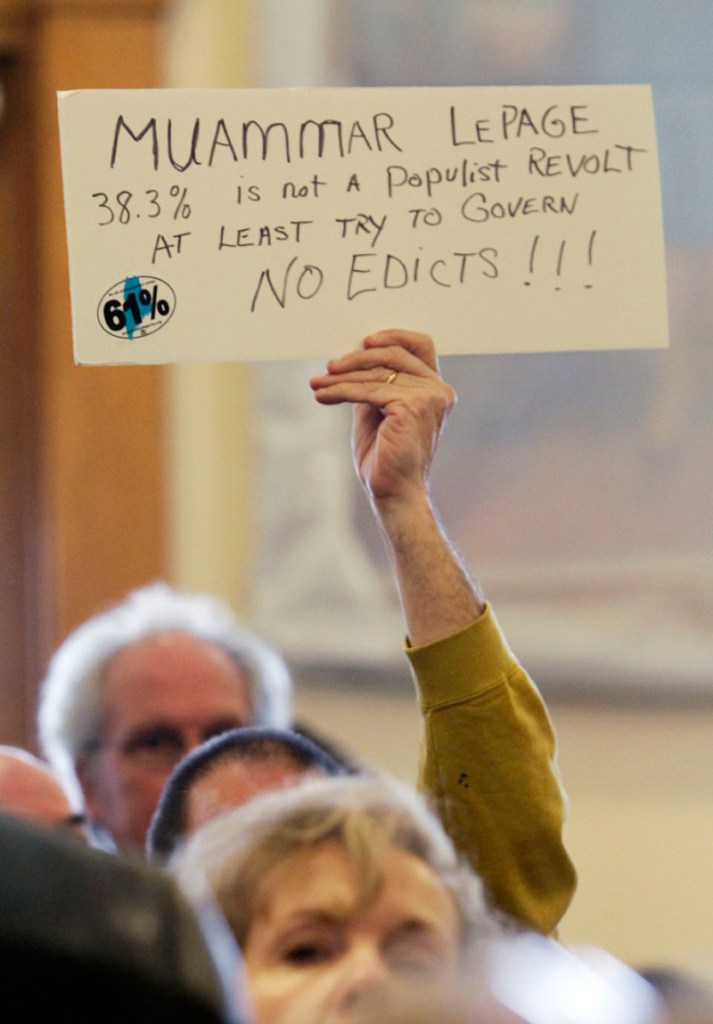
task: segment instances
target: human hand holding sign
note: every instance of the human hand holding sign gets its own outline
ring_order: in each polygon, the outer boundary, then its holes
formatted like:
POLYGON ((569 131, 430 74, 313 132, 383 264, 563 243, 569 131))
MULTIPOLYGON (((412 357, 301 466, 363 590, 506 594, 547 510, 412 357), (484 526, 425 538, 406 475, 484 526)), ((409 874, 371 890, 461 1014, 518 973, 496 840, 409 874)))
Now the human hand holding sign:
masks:
POLYGON ((356 469, 373 507, 391 557, 411 643, 417 646, 432 642, 472 623, 483 611, 482 599, 440 526, 429 496, 428 476, 442 428, 457 399, 454 391, 440 376, 434 343, 427 334, 391 328, 368 336, 360 348, 327 363, 327 373, 309 380, 317 401, 324 405, 354 404, 353 449, 356 469))
POLYGON ((455 391, 440 377, 433 340, 427 335, 403 330, 383 330, 364 339, 362 347, 328 363, 328 373, 310 381, 317 400, 325 405, 354 402, 353 451, 357 472, 370 499, 379 507, 393 501, 406 501, 427 493, 428 473, 443 425, 456 400, 455 391))

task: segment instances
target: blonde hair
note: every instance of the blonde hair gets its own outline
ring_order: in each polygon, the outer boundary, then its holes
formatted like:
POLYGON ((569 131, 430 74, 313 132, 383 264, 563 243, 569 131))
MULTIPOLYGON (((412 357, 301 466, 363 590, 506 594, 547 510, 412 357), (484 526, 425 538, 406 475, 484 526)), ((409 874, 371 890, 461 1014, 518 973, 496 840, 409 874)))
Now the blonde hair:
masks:
POLYGON ((197 833, 170 864, 182 884, 194 893, 201 880, 207 882, 239 943, 244 944, 259 908, 261 882, 270 870, 295 853, 333 840, 343 847, 357 872, 360 892, 359 905, 367 905, 379 890, 385 853, 393 847, 412 853, 428 866, 452 898, 459 915, 463 944, 493 933, 494 922, 486 908, 481 881, 461 861, 440 824, 416 793, 392 778, 380 777, 336 777, 305 782, 290 790, 267 793, 213 821, 197 833))

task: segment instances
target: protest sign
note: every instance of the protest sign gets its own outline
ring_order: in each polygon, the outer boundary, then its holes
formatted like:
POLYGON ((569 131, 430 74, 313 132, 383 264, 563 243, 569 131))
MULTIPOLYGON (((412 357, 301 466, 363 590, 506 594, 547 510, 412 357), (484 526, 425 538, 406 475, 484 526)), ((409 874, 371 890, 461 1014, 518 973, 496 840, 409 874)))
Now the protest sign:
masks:
POLYGON ((85 90, 58 95, 76 362, 93 364, 263 360, 334 355, 373 330, 395 326, 431 332, 441 353, 513 352, 652 347, 667 345, 664 251, 655 131, 650 89, 645 86, 559 86, 555 87, 205 90, 85 90))

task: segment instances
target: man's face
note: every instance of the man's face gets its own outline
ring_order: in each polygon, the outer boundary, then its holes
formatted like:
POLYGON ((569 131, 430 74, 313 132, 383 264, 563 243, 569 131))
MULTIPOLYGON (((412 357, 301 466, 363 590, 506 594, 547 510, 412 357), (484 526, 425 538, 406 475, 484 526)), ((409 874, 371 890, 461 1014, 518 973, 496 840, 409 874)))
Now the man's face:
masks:
POLYGON ((97 750, 77 765, 89 819, 109 833, 119 848, 137 848, 143 852, 147 829, 167 777, 179 759, 207 739, 228 729, 253 723, 248 678, 224 650, 179 631, 155 635, 123 649, 108 662, 101 684, 105 719, 97 750))

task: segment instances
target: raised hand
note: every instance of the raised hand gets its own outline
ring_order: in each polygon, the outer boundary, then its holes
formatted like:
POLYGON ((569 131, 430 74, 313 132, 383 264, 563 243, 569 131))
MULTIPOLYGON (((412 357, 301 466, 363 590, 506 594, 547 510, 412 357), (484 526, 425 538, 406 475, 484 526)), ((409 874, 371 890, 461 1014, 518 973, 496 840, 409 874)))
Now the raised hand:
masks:
POLYGON ((377 503, 414 498, 414 493, 426 491, 429 468, 445 421, 456 400, 455 391, 440 377, 433 340, 426 334, 396 329, 379 331, 365 338, 361 348, 329 362, 326 374, 315 376, 310 381, 316 400, 325 405, 354 403, 353 452, 357 472, 369 496, 377 503))

